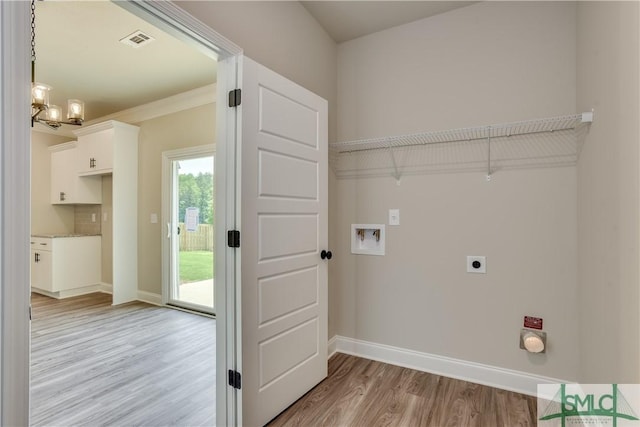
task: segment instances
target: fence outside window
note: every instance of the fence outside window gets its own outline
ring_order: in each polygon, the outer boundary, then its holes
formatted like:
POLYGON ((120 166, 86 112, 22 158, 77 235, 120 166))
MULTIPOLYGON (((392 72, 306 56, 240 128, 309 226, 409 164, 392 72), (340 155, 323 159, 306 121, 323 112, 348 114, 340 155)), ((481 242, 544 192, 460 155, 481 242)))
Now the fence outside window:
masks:
POLYGON ((179 223, 180 231, 181 229, 179 243, 180 251, 214 251, 214 228, 212 224, 199 224, 196 231, 187 231, 184 223, 179 223))

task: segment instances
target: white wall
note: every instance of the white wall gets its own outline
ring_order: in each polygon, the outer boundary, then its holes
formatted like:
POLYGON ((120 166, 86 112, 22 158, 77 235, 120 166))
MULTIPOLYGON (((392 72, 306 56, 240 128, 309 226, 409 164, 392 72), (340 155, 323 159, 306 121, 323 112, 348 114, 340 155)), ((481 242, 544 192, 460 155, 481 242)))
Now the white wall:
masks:
POLYGON ((579 282, 581 337, 581 377, 583 382, 606 383, 640 383, 640 277, 639 248, 640 221, 639 126, 640 72, 639 61, 640 45, 639 18, 640 8, 638 2, 581 2, 578 7, 578 65, 577 69, 578 107, 584 110, 595 108, 595 119, 584 145, 578 165, 579 282))
MULTIPOLYGON (((108 284, 113 284, 113 175, 105 175, 102 179, 102 201, 101 210, 102 214, 106 214, 106 222, 104 216, 101 220, 101 240, 102 282, 108 284)), ((141 242, 140 237, 138 242, 141 242)), ((140 273, 140 268, 137 269, 140 273)))
MULTIPOLYGON (((336 180, 337 213, 333 213, 334 263, 332 267, 331 304, 336 312, 336 333, 348 337, 563 379, 577 379, 579 350, 577 292, 577 189, 575 167, 497 172, 489 184, 482 173, 439 174, 403 177, 399 187, 392 178, 336 180), (388 208, 400 208, 401 226, 387 228, 387 256, 377 257, 349 255, 349 223, 386 223, 388 208), (549 342, 547 355, 530 355, 517 347, 524 315, 543 316, 549 342), (466 274, 466 255, 487 255, 487 275, 466 274)), ((484 2, 344 43, 338 47, 338 141, 506 122, 575 113, 576 104, 576 9, 573 3, 538 2, 534 3, 484 2)))

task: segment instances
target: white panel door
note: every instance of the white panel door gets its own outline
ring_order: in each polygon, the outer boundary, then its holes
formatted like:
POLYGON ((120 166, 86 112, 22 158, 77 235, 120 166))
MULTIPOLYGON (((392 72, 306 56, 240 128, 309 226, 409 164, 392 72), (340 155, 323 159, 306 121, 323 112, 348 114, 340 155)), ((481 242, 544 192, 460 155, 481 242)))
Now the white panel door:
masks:
POLYGON ((241 322, 242 338, 241 359, 242 387, 241 391, 242 425, 259 426, 265 424, 327 376, 327 261, 320 258, 321 251, 327 249, 327 104, 325 100, 245 57, 243 64, 241 118, 242 122, 241 163, 241 322))

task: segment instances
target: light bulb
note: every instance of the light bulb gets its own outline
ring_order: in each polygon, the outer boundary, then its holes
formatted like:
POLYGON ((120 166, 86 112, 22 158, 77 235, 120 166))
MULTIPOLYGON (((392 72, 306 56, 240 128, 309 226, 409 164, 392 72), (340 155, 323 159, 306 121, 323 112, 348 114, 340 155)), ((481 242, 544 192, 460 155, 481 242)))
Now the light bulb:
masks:
POLYGON ((61 120, 62 112, 61 108, 59 106, 55 105, 50 105, 46 113, 46 120, 48 121, 57 122, 61 120))
POLYGON ((67 120, 84 121, 84 102, 80 100, 76 99, 68 99, 67 120))
POLYGON ((39 106, 47 106, 49 102, 49 94, 51 87, 47 85, 40 83, 32 83, 32 104, 39 106))
POLYGON ((543 351, 545 346, 543 341, 541 337, 534 333, 530 332, 524 335, 523 340, 525 349, 530 352, 535 353, 539 353, 543 351))

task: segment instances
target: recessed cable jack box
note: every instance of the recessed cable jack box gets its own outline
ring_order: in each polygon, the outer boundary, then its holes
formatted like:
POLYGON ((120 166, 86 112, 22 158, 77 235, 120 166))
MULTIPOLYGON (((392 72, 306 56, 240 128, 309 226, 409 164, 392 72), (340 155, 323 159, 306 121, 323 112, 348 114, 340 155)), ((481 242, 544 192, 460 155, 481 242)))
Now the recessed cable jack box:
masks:
POLYGON ((351 251, 353 254, 372 255, 385 255, 385 224, 351 224, 351 251))

